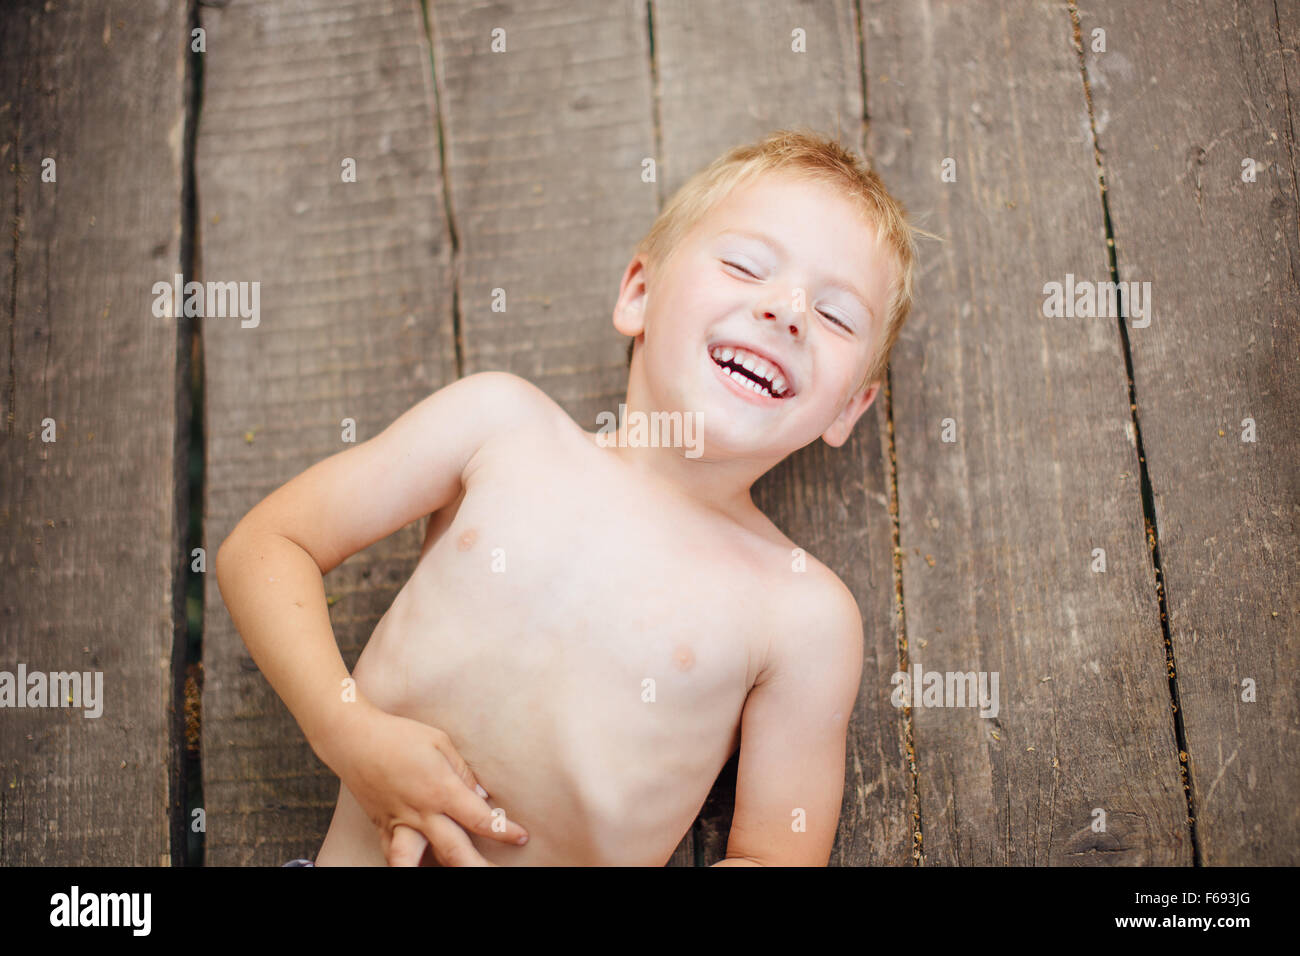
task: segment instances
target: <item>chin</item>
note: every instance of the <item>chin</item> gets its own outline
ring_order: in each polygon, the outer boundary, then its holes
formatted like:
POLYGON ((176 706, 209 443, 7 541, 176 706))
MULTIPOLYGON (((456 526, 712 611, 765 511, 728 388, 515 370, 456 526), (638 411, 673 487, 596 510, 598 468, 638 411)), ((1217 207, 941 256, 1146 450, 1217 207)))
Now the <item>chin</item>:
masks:
POLYGON ((792 444, 774 439, 770 433, 725 421, 720 425, 705 412, 703 430, 703 458, 713 460, 749 459, 779 461, 810 442, 792 444))

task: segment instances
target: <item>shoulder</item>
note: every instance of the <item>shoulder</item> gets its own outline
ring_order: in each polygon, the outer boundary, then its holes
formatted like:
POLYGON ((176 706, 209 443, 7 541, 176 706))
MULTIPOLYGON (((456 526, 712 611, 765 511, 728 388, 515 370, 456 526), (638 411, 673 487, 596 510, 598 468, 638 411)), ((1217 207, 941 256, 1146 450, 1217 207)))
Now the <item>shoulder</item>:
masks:
POLYGON ((520 376, 505 371, 482 371, 465 376, 446 388, 448 392, 456 390, 460 401, 467 405, 472 404, 479 413, 508 421, 548 419, 565 414, 558 404, 538 387, 520 376))
POLYGON ((480 438, 478 447, 466 464, 464 475, 466 479, 489 462, 517 469, 521 456, 532 456, 534 463, 541 461, 547 449, 553 450, 563 446, 582 431, 564 409, 540 388, 520 376, 500 371, 485 371, 466 376, 447 388, 462 391, 457 403, 460 414, 467 420, 472 420, 480 438))
POLYGON ((851 591, 835 573, 810 554, 794 549, 785 572, 778 575, 782 582, 769 591, 769 618, 776 626, 765 668, 768 675, 813 670, 828 678, 831 670, 848 668, 856 687, 863 651, 863 621, 858 605, 851 591))
POLYGON ((552 430, 567 424, 571 428, 576 426, 566 412, 540 388, 520 376, 505 371, 484 371, 465 376, 442 391, 455 394, 454 400, 457 411, 475 424, 485 441, 508 434, 516 436, 522 431, 536 436, 553 434, 552 430))
POLYGON ((807 576, 806 599, 799 610, 805 621, 825 635, 825 640, 860 644, 863 636, 862 619, 859 607, 851 591, 836 574, 818 560, 809 556, 807 576))
POLYGON ((834 632, 861 630, 861 616, 853 593, 829 567, 812 554, 792 541, 769 519, 763 515, 766 543, 777 551, 777 560, 772 563, 771 592, 780 604, 774 611, 784 618, 791 613, 810 624, 819 625, 834 632))

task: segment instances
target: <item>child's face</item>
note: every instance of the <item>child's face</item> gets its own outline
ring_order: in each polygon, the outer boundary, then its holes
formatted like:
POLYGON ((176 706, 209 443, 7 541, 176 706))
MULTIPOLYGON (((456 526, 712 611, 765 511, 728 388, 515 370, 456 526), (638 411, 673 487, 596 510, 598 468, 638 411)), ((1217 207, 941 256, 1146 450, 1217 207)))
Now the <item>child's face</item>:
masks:
POLYGON ((614 324, 626 335, 646 334, 640 350, 646 403, 652 409, 701 412, 706 456, 782 457, 822 436, 830 445, 841 445, 878 388, 858 389, 881 336, 892 265, 852 206, 829 186, 771 172, 738 189, 712 209, 679 244, 664 264, 646 270, 640 259, 634 260, 624 277, 614 324), (766 360, 770 389, 763 395, 739 383, 719 365, 718 350, 740 348, 766 360))

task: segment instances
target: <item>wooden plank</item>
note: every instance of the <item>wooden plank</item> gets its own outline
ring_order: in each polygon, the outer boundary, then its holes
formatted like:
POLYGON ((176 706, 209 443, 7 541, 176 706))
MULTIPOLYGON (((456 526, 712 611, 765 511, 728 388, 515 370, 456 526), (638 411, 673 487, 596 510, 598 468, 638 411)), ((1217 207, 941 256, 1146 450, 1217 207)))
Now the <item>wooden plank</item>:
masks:
POLYGON ((892 373, 907 635, 913 671, 999 674, 999 714, 986 720, 970 707, 912 707, 925 862, 945 865, 1188 864, 1191 856, 1152 570, 1146 547, 1122 349, 1116 319, 1045 318, 1043 286, 1071 274, 1093 282, 1110 278, 1086 104, 1067 10, 1055 2, 1022 5, 1013 13, 991 0, 944 0, 923 6, 868 0, 863 8, 872 150, 887 182, 893 182, 920 223, 948 240, 925 244, 918 310, 897 345, 892 373), (955 159, 956 182, 940 181, 944 158, 955 159), (1096 547, 1105 550, 1106 573, 1092 571, 1096 547), (1106 812, 1104 833, 1092 829, 1097 808, 1106 812), (948 418, 956 441, 942 440, 948 418))
MULTIPOLYGON (((657 211, 656 185, 641 181, 642 161, 654 157, 653 111, 645 5, 635 1, 593 6, 571 0, 533 4, 514 12, 461 0, 430 5, 451 196, 459 242, 457 268, 465 374, 488 369, 509 370, 537 384, 585 428, 594 429, 599 411, 615 411, 627 393, 626 340, 612 328, 612 310, 622 272, 657 211), (505 311, 493 312, 494 289, 505 290, 505 311), (492 52, 493 30, 502 30, 503 52, 492 52)), ((669 866, 693 866, 696 855, 693 837, 688 832, 669 862, 669 866)))
POLYGON ((0 541, 0 671, 100 673, 102 715, 88 718, 84 706, 0 711, 0 863, 6 866, 167 865, 170 860, 169 819, 174 615, 183 541, 173 469, 177 436, 177 324, 153 316, 152 284, 176 273, 180 260, 185 51, 185 6, 154 0, 131 5, 8 3, 0 11, 0 176, 7 248, 0 259, 6 329, 0 335, 0 541), (42 441, 46 418, 54 420, 56 442, 42 441), (54 183, 42 178, 46 158, 54 160, 54 183))
MULTIPOLYGON (((840 138, 853 149, 862 147, 861 75, 854 10, 849 2, 819 4, 728 2, 703 5, 674 0, 653 3, 655 56, 660 88, 661 166, 665 196, 727 149, 785 126, 807 126, 840 138), (793 52, 794 30, 802 30, 807 52, 793 52)), ((832 863, 842 865, 903 864, 910 859, 912 840, 911 791, 902 714, 889 706, 889 676, 899 668, 883 396, 846 445, 834 450, 819 441, 792 456, 756 484, 755 501, 784 532, 836 572, 853 592, 863 614, 866 642, 862 683, 849 737, 844 798, 832 863)), ((736 760, 725 767, 696 829, 702 861, 711 864, 724 857, 734 799, 736 760)))
POLYGON ((1152 488, 1201 862, 1218 866, 1300 863, 1300 807, 1293 794, 1300 774, 1300 706, 1292 683, 1300 664, 1300 540, 1297 535, 1300 412, 1294 399, 1299 379, 1300 247, 1295 98, 1300 92, 1300 13, 1293 4, 1256 1, 1182 7, 1098 2, 1081 11, 1082 38, 1104 165, 1121 280, 1150 282, 1155 313, 1148 328, 1129 327, 1138 412, 1152 488), (1093 29, 1105 30, 1106 51, 1093 52, 1093 29), (1258 165, 1254 183, 1241 178, 1247 157, 1258 165), (1255 421, 1256 441, 1242 441, 1246 417, 1255 421), (1244 701, 1243 681, 1257 683, 1257 701, 1244 701))
MULTIPOLYGON (((248 329, 237 318, 205 321, 208 461, 206 543, 213 550, 255 502, 315 462, 343 449, 341 421, 355 419, 357 442, 373 437, 416 401, 455 378, 449 236, 445 220, 429 50, 420 8, 404 0, 281 1, 201 10, 208 37, 198 151, 203 279, 261 282, 261 322, 248 329), (343 182, 343 159, 356 160, 356 182, 343 182)), ((316 853, 337 797, 337 780, 313 755, 291 716, 247 655, 210 574, 206 591, 203 762, 207 826, 206 861, 217 864, 275 864, 316 853)), ((349 667, 416 563, 423 523, 416 523, 349 560, 325 579, 334 630, 349 667)))
POLYGON ((550 0, 509 12, 498 6, 458 0, 430 5, 442 104, 449 182, 459 244, 457 260, 465 374, 488 369, 507 370, 533 381, 585 427, 595 429, 597 412, 615 409, 626 393, 626 340, 612 328, 612 312, 620 278, 634 247, 656 214, 655 185, 641 181, 642 160, 653 156, 653 127, 645 5, 634 0, 596 5, 570 0, 550 0), (492 52, 493 30, 503 30, 504 52, 492 52), (505 311, 493 311, 495 288, 504 291, 505 311))

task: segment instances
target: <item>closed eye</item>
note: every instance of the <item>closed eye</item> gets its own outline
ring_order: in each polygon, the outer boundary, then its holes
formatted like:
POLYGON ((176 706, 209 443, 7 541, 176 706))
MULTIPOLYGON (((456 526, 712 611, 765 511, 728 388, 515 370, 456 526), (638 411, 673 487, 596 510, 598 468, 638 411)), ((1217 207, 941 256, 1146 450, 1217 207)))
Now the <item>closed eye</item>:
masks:
MULTIPOLYGON (((724 265, 737 270, 750 278, 759 279, 761 278, 744 266, 736 262, 728 260, 720 260, 724 265)), ((853 334, 853 329, 847 324, 832 314, 819 310, 819 314, 840 327, 850 334, 853 334)))

